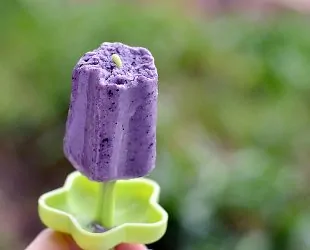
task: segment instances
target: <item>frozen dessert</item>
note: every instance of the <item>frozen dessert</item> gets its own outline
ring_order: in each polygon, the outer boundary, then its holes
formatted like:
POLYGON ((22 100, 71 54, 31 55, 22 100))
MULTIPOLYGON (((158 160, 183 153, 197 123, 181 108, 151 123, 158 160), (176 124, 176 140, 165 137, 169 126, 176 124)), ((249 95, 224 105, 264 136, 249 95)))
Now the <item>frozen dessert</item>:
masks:
POLYGON ((72 84, 71 97, 64 140, 64 152, 67 158, 76 169, 91 180, 101 182, 142 177, 151 172, 155 168, 156 148, 156 131, 158 84, 158 76, 153 57, 147 49, 138 47, 132 47, 119 43, 104 43, 98 48, 85 54, 78 62, 74 68, 72 75, 72 84))

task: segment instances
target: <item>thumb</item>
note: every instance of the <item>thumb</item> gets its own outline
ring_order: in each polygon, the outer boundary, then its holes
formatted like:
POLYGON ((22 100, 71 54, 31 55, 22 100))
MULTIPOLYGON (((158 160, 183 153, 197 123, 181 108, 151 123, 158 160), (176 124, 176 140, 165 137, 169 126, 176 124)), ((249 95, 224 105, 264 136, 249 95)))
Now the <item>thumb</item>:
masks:
POLYGON ((79 250, 79 249, 72 239, 67 235, 62 234, 57 232, 55 232, 49 229, 44 229, 35 239, 25 250, 43 250, 41 249, 48 250, 79 250))
MULTIPOLYGON (((41 249, 48 250, 81 250, 74 242, 70 236, 61 233, 55 232, 49 229, 46 229, 40 233, 35 239, 25 250, 43 250, 41 249)), ((122 244, 118 246, 117 245, 116 250, 144 250, 148 249, 146 247, 142 245, 128 244, 122 244)))
POLYGON ((116 250, 147 250, 147 249, 144 245, 126 244, 121 244, 114 249, 116 250))

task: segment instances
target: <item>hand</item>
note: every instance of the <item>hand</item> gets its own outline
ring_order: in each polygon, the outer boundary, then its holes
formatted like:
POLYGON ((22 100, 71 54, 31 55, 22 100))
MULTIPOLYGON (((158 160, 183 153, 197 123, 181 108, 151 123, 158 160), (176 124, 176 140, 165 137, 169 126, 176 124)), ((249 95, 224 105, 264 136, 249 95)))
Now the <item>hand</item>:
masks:
MULTIPOLYGON (((36 239, 24 250, 80 250, 80 249, 74 242, 70 236, 55 232, 49 229, 46 229, 37 236, 36 239)), ((121 244, 114 249, 117 250, 144 250, 148 249, 146 247, 142 245, 126 244, 121 244)))

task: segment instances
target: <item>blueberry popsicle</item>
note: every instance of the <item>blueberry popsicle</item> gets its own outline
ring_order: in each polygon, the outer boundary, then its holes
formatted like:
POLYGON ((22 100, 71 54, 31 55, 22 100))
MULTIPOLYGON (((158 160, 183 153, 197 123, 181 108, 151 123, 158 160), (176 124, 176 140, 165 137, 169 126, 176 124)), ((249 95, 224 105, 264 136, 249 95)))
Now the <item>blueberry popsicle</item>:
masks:
POLYGON ((119 43, 103 43, 100 47, 84 55, 73 69, 71 97, 64 140, 64 154, 74 167, 91 180, 101 182, 142 177, 151 172, 155 168, 156 147, 157 98, 158 94, 158 76, 153 57, 147 49, 138 47, 132 47, 119 43))

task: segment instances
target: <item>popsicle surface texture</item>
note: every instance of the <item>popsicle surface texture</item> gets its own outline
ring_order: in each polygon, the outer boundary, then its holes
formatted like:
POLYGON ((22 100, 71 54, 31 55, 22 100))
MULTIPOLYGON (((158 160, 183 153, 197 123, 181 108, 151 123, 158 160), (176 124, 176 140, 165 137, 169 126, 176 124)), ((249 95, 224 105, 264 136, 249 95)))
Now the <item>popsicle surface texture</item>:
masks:
POLYGON ((100 182, 121 179, 128 179, 141 177, 146 175, 154 169, 156 156, 156 132, 157 112, 158 76, 153 57, 147 49, 138 47, 132 47, 119 43, 103 43, 99 48, 85 54, 73 69, 71 97, 64 140, 64 152, 67 158, 76 169, 91 180, 100 182), (122 64, 119 68, 111 58, 115 54, 120 57, 122 64))

